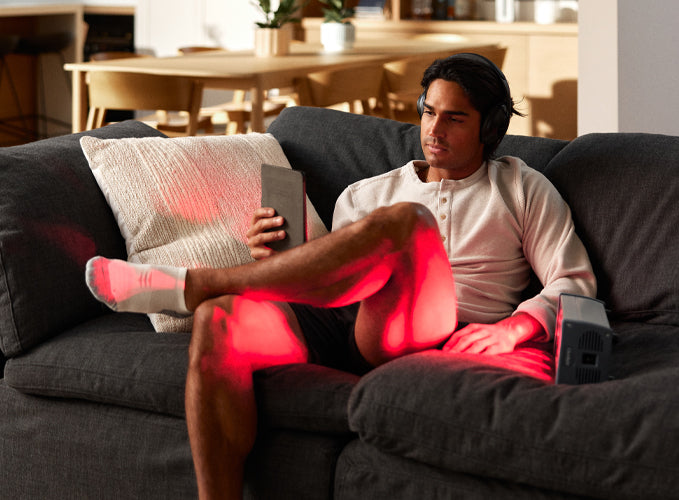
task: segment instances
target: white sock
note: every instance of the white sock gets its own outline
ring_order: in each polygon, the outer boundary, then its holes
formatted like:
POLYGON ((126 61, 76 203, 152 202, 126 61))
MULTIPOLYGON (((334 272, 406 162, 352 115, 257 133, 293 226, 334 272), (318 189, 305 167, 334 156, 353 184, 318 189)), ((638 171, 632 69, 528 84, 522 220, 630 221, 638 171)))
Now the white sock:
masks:
POLYGON ((115 311, 122 312, 159 313, 187 315, 192 313, 186 307, 184 296, 185 280, 187 269, 176 267, 156 265, 130 263, 125 261, 108 259, 101 257, 94 257, 87 262, 86 271, 86 281, 90 290, 95 297, 115 311))

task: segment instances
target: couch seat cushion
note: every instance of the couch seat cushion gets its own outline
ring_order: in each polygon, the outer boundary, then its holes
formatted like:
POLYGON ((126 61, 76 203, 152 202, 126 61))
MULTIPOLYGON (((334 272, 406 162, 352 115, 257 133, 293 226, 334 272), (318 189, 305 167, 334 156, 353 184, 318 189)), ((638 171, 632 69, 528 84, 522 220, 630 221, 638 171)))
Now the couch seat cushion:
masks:
POLYGON ((622 338, 615 347, 613 373, 618 379, 598 384, 574 386, 558 385, 503 368, 497 360, 431 351, 405 357, 380 367, 363 378, 352 394, 349 411, 350 425, 364 440, 382 450, 446 469, 519 482, 542 488, 579 494, 615 498, 667 498, 679 492, 679 393, 671 388, 679 386, 679 330, 675 327, 634 324, 613 326, 622 338))
MULTIPOLYGON (((5 380, 10 387, 26 393, 42 396, 80 399, 117 405, 176 416, 184 417, 184 393, 190 335, 186 333, 155 333, 146 314, 111 313, 85 323, 37 347, 28 353, 9 360, 6 365, 5 380)), ((314 432, 348 433, 347 404, 350 392, 358 380, 357 376, 321 366, 297 364, 269 368, 255 373, 256 392, 260 414, 260 422, 264 427, 296 429, 314 432)))
POLYGON ((44 396, 81 399, 135 408, 178 416, 184 416, 183 396, 186 372, 189 335, 182 333, 168 333, 160 335, 154 331, 147 316, 139 314, 121 313, 111 313, 87 322, 39 346, 26 354, 8 361, 5 376, 8 385, 23 392, 44 396))
POLYGON ((297 429, 309 432, 349 433, 347 406, 351 392, 359 380, 358 376, 323 366, 311 364, 294 364, 268 368, 255 373, 255 390, 258 404, 260 425, 271 428, 297 429))

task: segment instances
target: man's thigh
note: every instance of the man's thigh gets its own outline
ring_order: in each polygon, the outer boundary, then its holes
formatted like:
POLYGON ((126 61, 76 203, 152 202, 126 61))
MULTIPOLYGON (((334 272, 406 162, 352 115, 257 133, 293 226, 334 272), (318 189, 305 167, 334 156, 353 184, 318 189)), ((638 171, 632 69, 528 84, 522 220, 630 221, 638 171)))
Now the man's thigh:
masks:
POLYGON ((309 362, 354 373, 361 375, 373 368, 361 355, 356 345, 354 328, 359 304, 355 303, 347 306, 332 308, 323 308, 299 304, 290 304, 300 324, 309 352, 309 362))

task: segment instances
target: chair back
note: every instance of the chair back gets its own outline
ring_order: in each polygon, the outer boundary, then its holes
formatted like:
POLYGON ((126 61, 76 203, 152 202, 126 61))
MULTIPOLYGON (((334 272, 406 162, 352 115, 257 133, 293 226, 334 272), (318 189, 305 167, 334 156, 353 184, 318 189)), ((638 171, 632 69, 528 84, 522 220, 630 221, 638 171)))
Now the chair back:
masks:
MULTIPOLYGON (((425 70, 434 62, 430 57, 416 56, 384 64, 385 76, 386 97, 384 115, 389 118, 420 125, 420 120, 416 108, 416 102, 422 91, 421 80, 425 70)), ((507 49, 499 46, 478 47, 474 52, 486 57, 498 66, 498 68, 502 68, 507 49)), ((451 55, 461 51, 451 51, 451 55)))
MULTIPOLYGON (((208 52, 212 52, 225 51, 226 49, 221 47, 207 46, 185 46, 179 48, 178 51, 179 55, 189 55, 202 54, 208 52)), ((246 91, 241 89, 233 89, 233 96, 232 103, 243 104, 245 101, 246 91)))
POLYGON ((104 51, 100 52, 92 53, 89 57, 90 61, 103 61, 130 58, 151 57, 146 55, 145 55, 127 51, 104 51))
POLYGON ((207 52, 222 51, 226 49, 220 47, 204 46, 186 46, 184 47, 179 47, 178 51, 180 55, 187 55, 207 52))
POLYGON ((309 74, 306 78, 302 79, 297 82, 300 106, 328 107, 344 103, 353 103, 357 101, 367 102, 371 98, 382 100, 385 91, 383 66, 379 64, 368 63, 335 70, 321 71, 309 74))
POLYGON ((201 82, 190 78, 166 75, 158 75, 140 74, 111 71, 91 71, 88 84, 90 108, 87 123, 87 130, 103 126, 105 111, 110 109, 131 110, 141 110, 185 111, 189 117, 185 132, 179 135, 195 135, 197 131, 199 114, 202 100, 203 86, 201 82))

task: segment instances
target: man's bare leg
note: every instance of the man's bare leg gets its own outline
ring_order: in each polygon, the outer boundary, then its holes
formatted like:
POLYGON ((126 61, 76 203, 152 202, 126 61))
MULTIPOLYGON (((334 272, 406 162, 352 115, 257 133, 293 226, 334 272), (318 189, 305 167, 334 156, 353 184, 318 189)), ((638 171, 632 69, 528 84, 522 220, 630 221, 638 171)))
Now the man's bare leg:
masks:
POLYGON ((187 422, 200 499, 242 499, 244 463, 254 443, 257 425, 256 409, 252 376, 254 370, 285 363, 307 362, 308 353, 292 310, 285 304, 253 301, 239 296, 225 296, 202 303, 196 312, 190 348, 185 400, 187 422))
POLYGON ((222 294, 238 294, 254 299, 305 303, 321 307, 333 307, 361 301, 356 326, 356 339, 359 349, 370 363, 377 365, 404 354, 433 346, 451 334, 456 327, 457 317, 454 282, 447 255, 441 241, 438 227, 431 213, 421 205, 403 203, 379 209, 360 221, 295 249, 255 263, 224 270, 194 269, 187 273, 185 299, 189 309, 211 296, 222 294))
MULTIPOLYGON (((420 204, 403 203, 378 209, 365 218, 340 230, 296 248, 250 264, 227 269, 190 269, 186 274, 184 297, 186 309, 193 310, 203 301, 223 295, 235 294, 258 300, 297 302, 324 307, 338 306, 361 301, 356 328, 357 344, 368 361, 377 364, 414 350, 420 350, 438 343, 454 330, 456 323, 456 302, 452 273, 433 215, 420 204)), ((148 295, 139 279, 131 280, 123 274, 124 282, 139 282, 138 297, 148 295)), ((125 300, 131 303, 137 298, 126 295, 125 300)), ((100 288, 106 290, 114 288, 112 284, 100 288)))

